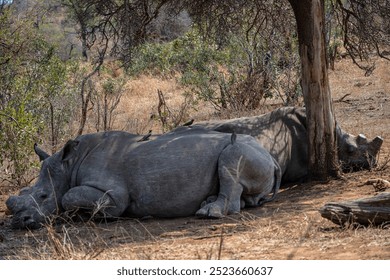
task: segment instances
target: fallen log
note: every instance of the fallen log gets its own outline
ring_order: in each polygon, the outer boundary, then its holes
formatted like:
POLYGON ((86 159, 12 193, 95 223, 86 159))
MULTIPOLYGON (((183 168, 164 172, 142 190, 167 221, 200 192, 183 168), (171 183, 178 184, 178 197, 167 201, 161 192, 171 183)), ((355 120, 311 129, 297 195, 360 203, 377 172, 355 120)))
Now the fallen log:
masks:
POLYGON ((366 226, 381 226, 386 224, 390 224, 390 192, 384 192, 375 196, 348 201, 332 202, 325 204, 319 211, 322 217, 328 219, 337 224, 342 226, 358 224, 366 226))

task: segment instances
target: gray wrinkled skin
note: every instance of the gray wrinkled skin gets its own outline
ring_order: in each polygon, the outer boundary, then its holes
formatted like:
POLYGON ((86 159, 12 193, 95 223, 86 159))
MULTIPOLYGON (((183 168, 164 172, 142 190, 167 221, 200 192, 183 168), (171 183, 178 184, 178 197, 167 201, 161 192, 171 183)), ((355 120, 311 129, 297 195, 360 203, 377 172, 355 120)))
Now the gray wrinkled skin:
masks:
POLYGON ((19 196, 11 196, 6 203, 13 216, 11 225, 15 228, 37 228, 49 221, 51 217, 64 211, 78 211, 89 215, 102 217, 117 217, 125 215, 135 217, 153 216, 158 217, 174 217, 196 215, 202 217, 218 218, 231 213, 237 213, 244 206, 257 206, 270 200, 267 196, 278 191, 281 180, 281 171, 275 159, 251 137, 246 135, 234 135, 201 129, 183 127, 149 141, 137 142, 143 137, 121 132, 110 132, 85 135, 68 142, 62 150, 51 156, 36 148, 37 153, 43 161, 39 177, 35 185, 22 191, 19 196))
POLYGON ((341 164, 343 171, 348 172, 361 170, 365 169, 369 170, 377 165, 377 156, 380 150, 383 140, 380 136, 375 137, 371 142, 362 133, 357 136, 352 135, 345 132, 339 127, 337 128, 338 144, 338 154, 341 164))
MULTIPOLYGON (((284 107, 275 110, 267 114, 253 117, 247 117, 227 120, 196 123, 196 127, 203 127, 220 132, 245 134, 253 136, 278 162, 282 170, 282 183, 293 182, 304 179, 308 173, 308 145, 305 108, 284 107)), ((343 171, 353 171, 361 169, 370 169, 376 165, 376 157, 379 151, 383 141, 381 137, 377 137, 369 142, 363 134, 356 136, 344 132, 340 127, 337 127, 338 155, 343 171)))

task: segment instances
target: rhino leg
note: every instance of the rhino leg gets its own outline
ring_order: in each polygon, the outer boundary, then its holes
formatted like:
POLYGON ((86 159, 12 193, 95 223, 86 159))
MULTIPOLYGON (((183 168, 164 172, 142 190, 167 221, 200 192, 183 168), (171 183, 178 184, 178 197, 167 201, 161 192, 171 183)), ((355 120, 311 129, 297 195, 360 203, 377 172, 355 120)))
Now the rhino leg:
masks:
POLYGON ((79 186, 72 188, 63 196, 62 203, 63 208, 67 211, 76 211, 80 210, 88 212, 93 218, 96 215, 102 215, 105 217, 119 217, 123 211, 122 207, 117 207, 112 194, 108 191, 105 192, 95 188, 87 186, 79 186))
POLYGON ((220 186, 219 192, 216 199, 209 197, 206 205, 202 204, 203 207, 196 212, 196 215, 201 217, 220 218, 227 214, 238 213, 241 208, 241 197, 244 187, 240 182, 239 175, 243 158, 242 150, 237 145, 232 145, 225 149, 220 156, 218 162, 218 174, 220 186))
MULTIPOLYGON (((202 203, 203 207, 196 212, 196 215, 200 217, 220 218, 227 214, 238 213, 241 207, 241 200, 240 198, 243 190, 243 186, 235 180, 234 176, 231 171, 226 166, 222 166, 219 171, 220 186, 220 190, 217 197, 215 201, 207 204, 202 203)), ((206 202, 210 201, 209 198, 206 202)))
POLYGON ((218 162, 218 174, 220 183, 220 187, 218 195, 215 201, 205 205, 195 214, 202 217, 220 218, 227 214, 238 213, 240 209, 246 206, 259 206, 266 202, 271 201, 279 189, 281 178, 281 172, 279 166, 269 153, 256 144, 250 145, 237 143, 227 147, 220 156, 218 162), (266 197, 272 192, 275 194, 270 198, 266 197))

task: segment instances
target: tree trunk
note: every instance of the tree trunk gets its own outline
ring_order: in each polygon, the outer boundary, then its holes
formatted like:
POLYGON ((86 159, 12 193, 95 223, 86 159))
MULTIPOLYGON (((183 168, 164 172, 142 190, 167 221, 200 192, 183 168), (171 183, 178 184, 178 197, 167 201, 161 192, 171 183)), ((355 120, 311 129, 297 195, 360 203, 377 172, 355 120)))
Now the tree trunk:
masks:
MULTIPOLYGON (((91 72, 82 79, 81 86, 80 94, 81 100, 81 117, 79 127, 77 134, 79 136, 83 134, 84 128, 86 123, 88 110, 89 103, 91 100, 93 89, 92 81, 90 80, 100 69, 104 61, 104 55, 100 55, 99 60, 92 72, 91 72)), ((104 51, 103 54, 105 53, 104 51)))
POLYGON ((308 134, 309 172, 309 179, 326 180, 330 177, 336 177, 339 173, 336 144, 336 123, 333 111, 327 68, 325 33, 324 6, 324 0, 289 0, 294 12, 296 18, 302 71, 302 77, 301 84, 306 107, 308 134))
POLYGON ((84 129, 87 119, 88 108, 92 93, 91 85, 87 90, 87 83, 90 82, 89 79, 89 75, 83 79, 81 85, 80 98, 81 96, 81 115, 79 127, 77 134, 77 136, 79 136, 83 134, 84 129))

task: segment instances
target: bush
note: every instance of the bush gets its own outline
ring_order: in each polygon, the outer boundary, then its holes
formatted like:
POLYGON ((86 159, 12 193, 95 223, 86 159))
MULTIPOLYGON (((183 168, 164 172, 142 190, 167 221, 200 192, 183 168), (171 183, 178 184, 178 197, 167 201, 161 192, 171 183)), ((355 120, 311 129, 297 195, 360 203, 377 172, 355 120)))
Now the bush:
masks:
POLYGON ((7 181, 13 185, 25 186, 29 183, 31 179, 28 175, 28 170, 36 163, 32 160, 33 146, 38 132, 41 127, 38 121, 34 115, 26 110, 26 105, 28 102, 28 97, 19 100, 15 105, 15 101, 7 104, 7 106, 0 111, 0 154, 1 152, 0 164, 4 169, 2 180, 7 181))
POLYGON ((181 84, 188 88, 187 94, 195 95, 198 99, 208 101, 218 110, 226 109, 241 110, 255 109, 261 106, 261 100, 278 95, 287 103, 291 101, 299 91, 299 60, 297 54, 292 54, 275 48, 272 55, 266 42, 252 42, 239 35, 231 34, 223 46, 219 46, 200 35, 195 27, 183 36, 167 43, 149 43, 139 47, 135 52, 134 58, 130 73, 134 75, 142 73, 165 76, 169 75, 177 77, 181 84))
POLYGON ((6 181, 14 185, 22 186, 30 182, 32 177, 28 173, 31 167, 36 165, 35 157, 32 157, 33 151, 33 144, 41 139, 43 135, 51 135, 52 145, 52 151, 54 151, 54 143, 71 114, 72 103, 71 101, 74 96, 74 91, 68 82, 69 73, 73 73, 72 65, 61 61, 58 57, 55 48, 47 42, 38 29, 34 27, 34 22, 27 13, 26 17, 20 16, 18 21, 14 20, 14 16, 11 9, 0 14, 0 51, 2 55, 0 59, 0 117, 0 162, 1 174, 0 181, 6 181), (50 132, 46 132, 48 127, 50 132))

